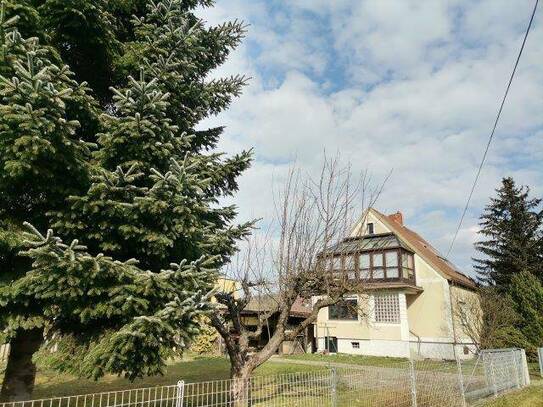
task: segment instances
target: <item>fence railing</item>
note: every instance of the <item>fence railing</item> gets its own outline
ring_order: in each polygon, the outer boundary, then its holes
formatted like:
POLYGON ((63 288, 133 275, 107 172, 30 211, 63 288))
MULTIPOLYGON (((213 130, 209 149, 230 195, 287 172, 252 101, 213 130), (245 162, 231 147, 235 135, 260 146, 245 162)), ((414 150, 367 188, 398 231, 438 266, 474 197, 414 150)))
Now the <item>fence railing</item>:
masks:
POLYGON ((193 383, 179 382, 173 385, 34 400, 0 403, 0 407, 245 407, 249 406, 272 407, 426 407, 434 406, 441 407, 465 406, 466 402, 529 384, 526 361, 523 351, 518 349, 509 349, 484 352, 472 361, 421 361, 409 360, 387 361, 381 366, 370 366, 364 365, 267 376, 256 376, 246 380, 224 380, 193 383))

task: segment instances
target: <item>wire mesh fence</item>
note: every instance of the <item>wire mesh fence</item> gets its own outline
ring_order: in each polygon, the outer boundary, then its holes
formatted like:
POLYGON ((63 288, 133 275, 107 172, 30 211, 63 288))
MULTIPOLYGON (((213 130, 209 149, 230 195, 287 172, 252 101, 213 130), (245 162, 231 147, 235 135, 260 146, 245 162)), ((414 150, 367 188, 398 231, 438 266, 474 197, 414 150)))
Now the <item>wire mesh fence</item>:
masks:
POLYGON ((530 383, 525 352, 521 349, 497 349, 495 350, 483 350, 474 361, 463 362, 466 366, 462 366, 465 398, 468 400, 473 400, 492 395, 496 395, 505 391, 512 389, 524 387, 530 383))
POLYGON ((389 361, 382 366, 369 366, 361 365, 278 375, 257 376, 244 380, 223 380, 193 383, 185 383, 181 381, 174 385, 34 400, 0 403, 0 407, 246 407, 250 406, 273 407, 422 407, 438 406, 442 407, 465 406, 467 402, 529 384, 525 354, 519 349, 484 351, 474 360, 461 361, 407 360, 389 361))

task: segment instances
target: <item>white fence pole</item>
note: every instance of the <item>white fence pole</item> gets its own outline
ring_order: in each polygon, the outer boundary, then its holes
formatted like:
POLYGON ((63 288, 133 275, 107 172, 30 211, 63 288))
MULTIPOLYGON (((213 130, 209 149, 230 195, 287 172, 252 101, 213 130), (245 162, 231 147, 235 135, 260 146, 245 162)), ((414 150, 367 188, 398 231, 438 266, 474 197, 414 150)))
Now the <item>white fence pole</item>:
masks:
POLYGON ((185 384, 183 380, 181 380, 177 382, 177 395, 175 407, 183 407, 184 396, 184 392, 185 384))
POLYGON ((462 369, 460 360, 457 356, 456 360, 458 373, 460 391, 461 393, 462 403, 462 407, 466 407, 466 399, 465 394, 464 381, 462 369))
POLYGON ((337 383, 338 381, 337 372, 336 368, 332 368, 331 371, 331 384, 332 386, 331 391, 332 407, 337 407, 337 383))
POLYGON ((513 375, 514 373, 516 387, 517 389, 521 387, 520 374, 521 370, 519 364, 519 359, 517 356, 518 351, 516 350, 512 350, 512 357, 513 375))
POLYGON ((526 386, 530 385, 530 380, 528 366, 527 361, 526 354, 524 349, 521 349, 521 361, 523 369, 521 370, 524 374, 524 385, 526 386))
POLYGON ((539 347, 541 348, 538 348, 538 356, 540 372, 541 377, 543 377, 543 347, 539 347))
POLYGON ((413 360, 411 358, 409 361, 410 385, 411 385, 411 392, 412 404, 411 402, 412 407, 417 407, 417 400, 416 379, 416 374, 413 360))
POLYGON ((493 355, 491 355, 490 360, 490 372, 492 388, 495 397, 498 393, 497 388, 495 373, 494 364, 494 359, 493 355))

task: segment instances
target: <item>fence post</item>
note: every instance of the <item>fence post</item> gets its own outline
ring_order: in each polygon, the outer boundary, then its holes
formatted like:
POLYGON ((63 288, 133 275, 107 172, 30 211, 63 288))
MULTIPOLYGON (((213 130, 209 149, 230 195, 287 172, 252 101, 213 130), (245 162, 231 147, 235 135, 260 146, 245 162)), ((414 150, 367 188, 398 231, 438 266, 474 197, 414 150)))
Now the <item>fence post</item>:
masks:
POLYGON ((538 356, 540 372, 541 377, 543 377, 543 347, 539 348, 538 349, 538 356))
POLYGON ((175 407, 183 407, 184 391, 185 384, 183 380, 181 380, 177 382, 177 395, 175 407))
POLYGON ((464 381, 462 369, 460 360, 457 356, 456 360, 459 379, 459 385, 461 394, 462 402, 462 407, 466 407, 466 401, 465 394, 464 381))
POLYGON ((520 382, 520 373, 521 369, 519 369, 519 362, 518 364, 519 359, 517 356, 517 351, 513 349, 511 350, 512 356, 512 362, 514 369, 514 374, 515 378, 516 386, 517 389, 521 387, 520 382))
POLYGON ((331 391, 332 407, 337 407, 337 371, 335 367, 331 367, 331 383, 332 387, 331 391))
POLYGON ((528 366, 527 361, 526 354, 524 349, 521 349, 521 356, 522 370, 524 378, 524 385, 526 386, 530 385, 530 380, 528 366))
POLYGON ((496 395, 497 397, 498 390, 497 392, 497 387, 495 375, 494 366, 494 357, 495 356, 491 355, 490 360, 490 372, 492 388, 495 397, 496 395))
POLYGON ((412 407, 417 407, 417 401, 416 380, 416 374, 413 360, 409 358, 409 366, 410 380, 411 394, 412 404, 411 402, 412 407))

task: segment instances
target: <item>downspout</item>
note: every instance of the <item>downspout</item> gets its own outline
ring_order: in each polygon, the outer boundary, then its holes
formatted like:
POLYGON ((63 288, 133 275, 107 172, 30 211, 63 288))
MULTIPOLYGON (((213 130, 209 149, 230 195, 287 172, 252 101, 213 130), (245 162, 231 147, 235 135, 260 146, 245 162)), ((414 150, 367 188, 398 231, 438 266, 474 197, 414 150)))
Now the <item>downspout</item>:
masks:
POLYGON ((415 333, 415 332, 410 329, 409 331, 410 333, 411 334, 417 338, 417 350, 419 357, 421 354, 421 340, 420 336, 415 333))

